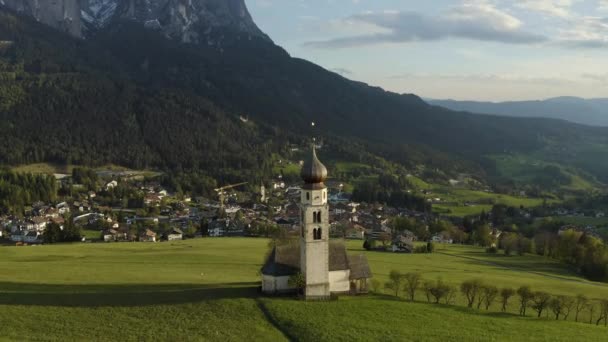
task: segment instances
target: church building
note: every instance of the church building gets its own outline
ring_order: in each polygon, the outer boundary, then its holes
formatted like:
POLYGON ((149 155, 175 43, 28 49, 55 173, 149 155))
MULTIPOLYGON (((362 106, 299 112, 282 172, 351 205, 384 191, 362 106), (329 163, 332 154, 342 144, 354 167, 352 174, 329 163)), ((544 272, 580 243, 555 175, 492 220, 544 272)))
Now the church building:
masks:
POLYGON ((262 275, 262 291, 267 294, 272 294, 292 292, 296 289, 289 279, 300 272, 305 280, 304 296, 308 299, 328 299, 332 294, 345 293, 367 293, 367 281, 372 275, 365 255, 348 255, 343 241, 329 241, 329 216, 328 191, 324 183, 328 175, 326 167, 318 160, 314 146, 312 152, 304 164, 301 172, 301 176, 305 184, 302 188, 300 201, 301 223, 299 238, 299 243, 291 243, 274 247, 261 271, 262 275))

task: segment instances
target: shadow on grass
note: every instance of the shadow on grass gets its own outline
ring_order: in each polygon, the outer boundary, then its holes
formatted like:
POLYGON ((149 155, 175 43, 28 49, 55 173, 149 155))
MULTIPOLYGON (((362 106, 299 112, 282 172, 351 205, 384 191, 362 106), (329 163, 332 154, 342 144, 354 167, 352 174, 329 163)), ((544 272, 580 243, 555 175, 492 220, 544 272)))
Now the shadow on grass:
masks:
POLYGON ((171 304, 182 304, 224 299, 255 298, 259 296, 258 290, 259 282, 250 282, 204 285, 196 284, 189 285, 159 284, 152 285, 142 284, 120 285, 61 285, 27 284, 0 282, 0 305, 49 306, 84 307, 131 306, 139 306, 171 304))

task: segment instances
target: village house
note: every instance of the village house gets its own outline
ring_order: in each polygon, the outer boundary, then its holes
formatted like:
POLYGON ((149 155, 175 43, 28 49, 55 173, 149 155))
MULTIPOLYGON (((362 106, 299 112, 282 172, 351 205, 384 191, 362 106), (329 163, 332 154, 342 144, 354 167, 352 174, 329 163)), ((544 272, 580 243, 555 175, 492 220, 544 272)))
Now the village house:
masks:
POLYGON ((178 229, 179 228, 174 228, 167 236, 167 240, 170 241, 182 240, 183 238, 183 234, 182 230, 178 229))
POLYGON ((392 252, 401 253, 413 253, 415 248, 414 241, 415 241, 411 236, 405 235, 400 235, 398 236, 392 240, 392 244, 391 248, 392 252))
POLYGON ((446 244, 451 244, 453 243, 453 239, 445 232, 441 232, 441 233, 436 234, 431 238, 431 242, 435 243, 446 244))
POLYGON ((153 231, 149 229, 146 229, 141 235, 140 233, 139 240, 141 242, 156 242, 156 238, 157 234, 153 231))
POLYGON ((40 216, 36 216, 27 221, 26 226, 26 230, 40 231, 44 231, 46 227, 48 220, 47 218, 40 216))
POLYGON ((108 182, 105 187, 107 191, 109 191, 117 187, 118 186, 118 182, 114 180, 113 180, 109 182, 108 182))

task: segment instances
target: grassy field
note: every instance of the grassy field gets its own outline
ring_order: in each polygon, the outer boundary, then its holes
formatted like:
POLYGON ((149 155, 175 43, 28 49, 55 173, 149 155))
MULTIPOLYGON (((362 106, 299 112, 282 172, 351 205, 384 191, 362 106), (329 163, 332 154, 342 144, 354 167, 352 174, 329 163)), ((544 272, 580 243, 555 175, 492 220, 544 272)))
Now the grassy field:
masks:
POLYGON ((554 163, 544 161, 538 156, 513 155, 490 156, 496 162, 496 166, 499 174, 505 177, 512 179, 517 182, 529 184, 534 184, 536 176, 543 174, 545 166, 557 166, 563 173, 571 178, 570 184, 560 187, 565 190, 576 191, 586 191, 593 190, 598 185, 595 179, 590 175, 581 175, 578 170, 554 163))
MULTIPOLYGON (((442 203, 437 203, 432 206, 440 213, 447 213, 453 216, 464 216, 478 214, 483 211, 487 212, 492 209, 493 204, 502 204, 517 207, 523 206, 528 208, 542 205, 544 200, 540 198, 519 197, 508 195, 473 190, 444 187, 434 187, 431 194, 426 197, 431 198, 440 198, 442 203)), ((550 204, 558 202, 550 199, 546 202, 550 204)))
MULTIPOLYGON (((331 340, 385 340, 512 341, 535 340, 567 341, 571 340, 602 341, 608 336, 608 328, 579 323, 515 316, 515 299, 505 315, 493 306, 489 312, 466 309, 460 297, 454 306, 426 304, 421 293, 414 304, 382 294, 359 297, 341 297, 338 301, 326 303, 310 303, 289 299, 259 297, 257 290, 259 279, 258 271, 267 250, 267 239, 202 239, 168 243, 146 244, 141 243, 89 244, 0 248, 0 340, 172 340, 225 340, 278 341, 287 339, 308 341, 331 340)), ((467 279, 478 278, 501 287, 527 285, 556 294, 585 294, 594 298, 608 298, 608 285, 586 281, 561 264, 536 256, 506 257, 485 254, 480 248, 461 246, 439 247, 437 253, 409 255, 362 251, 360 240, 347 243, 351 253, 367 253, 375 278, 383 283, 391 270, 421 272, 428 281, 440 278, 454 286, 467 279)))

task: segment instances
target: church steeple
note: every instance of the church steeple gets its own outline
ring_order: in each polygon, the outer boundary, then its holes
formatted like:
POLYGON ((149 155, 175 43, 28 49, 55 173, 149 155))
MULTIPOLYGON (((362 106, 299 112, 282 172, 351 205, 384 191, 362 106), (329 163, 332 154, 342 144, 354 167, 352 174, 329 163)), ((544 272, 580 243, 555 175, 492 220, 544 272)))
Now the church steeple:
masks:
POLYGON ((301 171, 301 176, 304 182, 301 194, 301 220, 300 257, 301 270, 306 280, 305 294, 307 299, 325 299, 330 296, 329 273, 329 210, 327 200, 327 189, 324 183, 328 176, 327 168, 319 161, 313 144, 312 150, 301 171))

